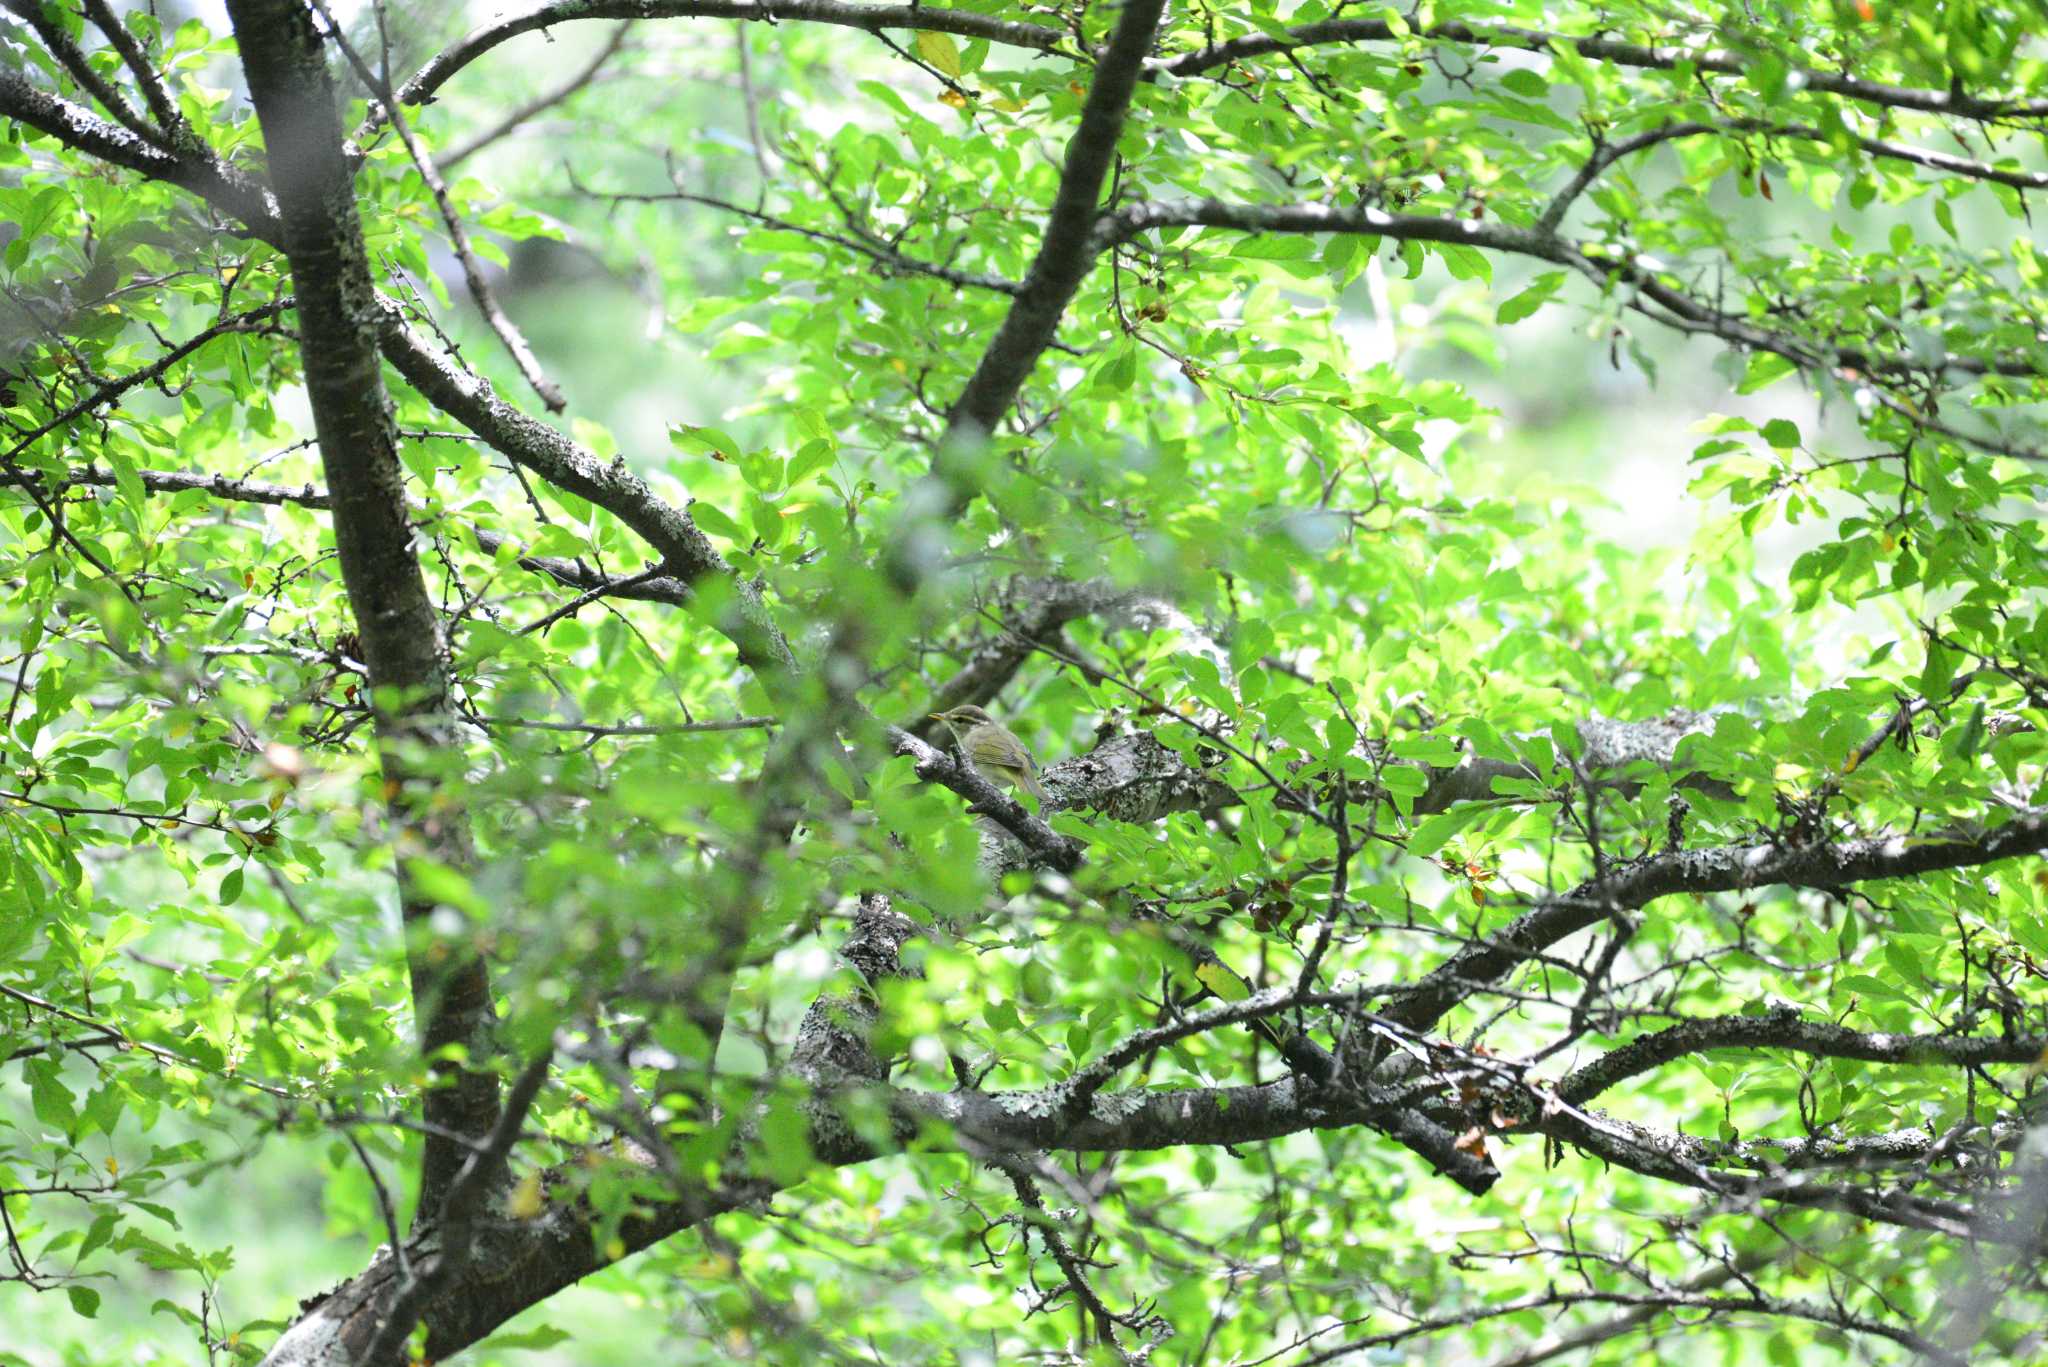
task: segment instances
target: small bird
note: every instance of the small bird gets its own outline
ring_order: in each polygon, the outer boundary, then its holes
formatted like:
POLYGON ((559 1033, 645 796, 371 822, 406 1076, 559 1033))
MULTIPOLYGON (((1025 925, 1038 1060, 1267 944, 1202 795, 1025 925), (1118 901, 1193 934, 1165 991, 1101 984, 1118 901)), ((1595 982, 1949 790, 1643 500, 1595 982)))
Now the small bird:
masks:
POLYGON ((954 737, 961 755, 982 775, 992 781, 1023 788, 1043 806, 1049 800, 1036 778, 1036 766, 1030 754, 1015 736, 978 706, 963 705, 930 716, 945 722, 954 737))

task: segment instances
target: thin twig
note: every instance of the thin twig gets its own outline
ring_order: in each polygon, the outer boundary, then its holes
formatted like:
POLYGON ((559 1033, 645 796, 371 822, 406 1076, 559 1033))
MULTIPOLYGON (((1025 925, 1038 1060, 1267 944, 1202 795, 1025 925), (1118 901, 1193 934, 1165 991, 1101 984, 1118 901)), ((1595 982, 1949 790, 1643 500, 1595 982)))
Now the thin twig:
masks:
POLYGON ((633 21, 628 20, 618 25, 600 50, 586 66, 562 85, 521 105, 498 123, 460 144, 441 158, 438 164, 443 173, 451 172, 465 160, 507 136, 533 117, 569 99, 590 85, 613 56, 619 52, 633 27, 633 21))
POLYGON ((472 299, 513 360, 522 375, 550 412, 561 413, 568 403, 559 388, 547 378, 522 333, 502 309, 488 283, 443 178, 399 108, 389 83, 372 70, 347 40, 324 0, 313 0, 332 37, 359 78, 383 104, 392 125, 433 196, 463 272, 472 299))
POLYGON ((652 736, 724 732, 754 729, 770 729, 778 725, 781 719, 771 716, 747 716, 665 724, 629 724, 607 725, 492 716, 476 716, 468 719, 486 727, 536 730, 606 736, 652 736))
POLYGON ((746 21, 735 21, 734 25, 742 98, 752 150, 764 190, 773 177, 770 159, 765 143, 759 113, 759 95, 754 81, 746 21))
POLYGON ((658 565, 634 575, 601 583, 515 633, 519 637, 541 632, 562 619, 572 616, 586 606, 610 595, 642 585, 667 575, 665 568, 658 565))

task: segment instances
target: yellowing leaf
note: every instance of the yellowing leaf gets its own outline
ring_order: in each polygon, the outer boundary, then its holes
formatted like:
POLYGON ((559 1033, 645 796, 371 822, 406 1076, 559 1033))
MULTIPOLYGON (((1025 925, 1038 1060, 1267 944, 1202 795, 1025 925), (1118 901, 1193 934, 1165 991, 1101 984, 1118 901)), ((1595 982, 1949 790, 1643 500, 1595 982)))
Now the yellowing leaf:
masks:
POLYGON ((913 46, 918 56, 932 67, 950 79, 958 79, 963 74, 958 46, 951 36, 941 32, 923 31, 916 36, 913 46))
POLYGON ((969 103, 968 98, 958 90, 950 88, 941 92, 938 98, 940 102, 956 109, 965 109, 969 103))

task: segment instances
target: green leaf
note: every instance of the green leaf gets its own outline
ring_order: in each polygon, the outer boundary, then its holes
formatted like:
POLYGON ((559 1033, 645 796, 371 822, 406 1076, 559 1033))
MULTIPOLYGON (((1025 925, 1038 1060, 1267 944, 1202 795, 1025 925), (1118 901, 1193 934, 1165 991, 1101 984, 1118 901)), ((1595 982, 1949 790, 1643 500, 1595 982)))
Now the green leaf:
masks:
POLYGON ((1239 241, 1229 254, 1240 259, 1287 262, 1304 261, 1315 256, 1315 244, 1309 236, 1301 234, 1248 235, 1239 241))
POLYGON ((1938 702, 1947 700, 1957 666, 1957 656, 1939 640, 1930 639, 1927 646, 1925 663, 1919 682, 1919 691, 1924 698, 1938 702))
POLYGON ((793 1097, 781 1096, 770 1105, 760 1123, 760 1152, 765 1156, 767 1169, 779 1183, 786 1185, 799 1181, 813 1164, 809 1139, 810 1123, 804 1109, 793 1097))
POLYGON ((1241 977, 1220 961, 1208 960, 1197 964, 1193 971, 1195 978, 1224 1002, 1234 1002, 1248 999, 1253 994, 1250 985, 1241 977))
POLYGON ((1772 447, 1779 449, 1788 449, 1797 448, 1801 443, 1801 434, 1796 424, 1786 419, 1772 419, 1764 424, 1760 433, 1772 447))
POLYGON ((1444 262, 1452 278, 1456 280, 1476 280, 1483 283, 1492 281, 1492 262, 1486 254, 1474 248, 1458 244, 1436 244, 1435 249, 1444 262))
POLYGON ((1434 855, 1450 840, 1485 815, 1489 809, 1480 804, 1466 802, 1420 822, 1407 840, 1406 851, 1411 857, 1426 858, 1434 855))
POLYGON ((749 540, 736 522, 714 504, 702 501, 691 501, 687 510, 692 520, 701 530, 724 539, 731 543, 743 545, 749 540))
POLYGON ((1532 316, 1555 295, 1565 279, 1563 272, 1546 272, 1536 278, 1529 286, 1500 304, 1496 311, 1496 321, 1504 326, 1532 316))
POLYGON ((772 502, 756 493, 748 496, 748 504, 750 519, 756 535, 767 549, 773 550, 780 547, 784 539, 786 528, 781 509, 772 502))
POLYGON ((1393 743, 1391 752, 1395 758, 1421 762, 1437 767, 1451 767, 1459 763, 1462 756, 1454 741, 1445 736, 1429 735, 1404 738, 1393 743))
POLYGON ((785 478, 787 486, 793 489, 811 477, 831 467, 837 454, 835 445, 827 439, 819 438, 809 442, 790 458, 785 478))
POLYGON ((668 429, 671 444, 684 451, 709 451, 717 459, 737 463, 741 457, 741 450, 735 441, 726 433, 716 428, 686 424, 674 424, 668 429))
POLYGON ((1104 361, 1097 373, 1097 384, 1099 388, 1114 392, 1129 390, 1135 382, 1138 370, 1137 361, 1137 345, 1133 342, 1127 342, 1114 349, 1104 361))
POLYGON ((1756 392, 1794 372, 1797 366, 1791 361, 1771 352, 1758 351, 1751 354, 1742 380, 1736 391, 1744 395, 1756 392))
POLYGON ((36 1118, 43 1123, 68 1135, 76 1128, 76 1097, 59 1077, 57 1066, 46 1058, 31 1058, 23 1062, 23 1070, 29 1080, 31 1107, 36 1118))
POLYGON ((538 1325, 531 1328, 518 1331, 492 1334, 478 1346, 479 1350, 548 1349, 573 1340, 573 1335, 552 1325, 538 1325))

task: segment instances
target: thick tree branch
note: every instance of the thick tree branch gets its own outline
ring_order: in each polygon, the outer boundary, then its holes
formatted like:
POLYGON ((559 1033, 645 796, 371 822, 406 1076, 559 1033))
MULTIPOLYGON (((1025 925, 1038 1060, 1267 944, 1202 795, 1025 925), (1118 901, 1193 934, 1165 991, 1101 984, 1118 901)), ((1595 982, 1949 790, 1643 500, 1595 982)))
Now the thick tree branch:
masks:
POLYGON ((150 125, 129 103, 123 94, 93 68, 84 52, 55 24, 46 17, 40 0, 0 0, 0 6, 30 26, 47 51, 58 61, 80 89, 87 92, 121 125, 144 142, 161 147, 164 133, 150 125))
MULTIPOLYGON (((1742 76, 1752 66, 1749 55, 1720 49, 1642 44, 1599 36, 1580 37, 1508 25, 1480 25, 1449 21, 1398 34, 1386 20, 1352 19, 1299 25, 1282 35, 1266 33, 1244 35, 1161 62, 1154 70, 1177 77, 1188 77, 1259 56, 1299 51, 1313 46, 1404 41, 1411 35, 1427 41, 1545 53, 1562 44, 1591 60, 1637 69, 1671 70, 1684 66, 1716 75, 1742 76)), ((1878 106, 1979 119, 2028 119, 2048 116, 2048 100, 2005 100, 1979 97, 1959 89, 1932 90, 1868 81, 1832 70, 1794 66, 1792 73, 1802 90, 1842 96, 1878 106)))
POLYGON ((527 1063, 507 1093, 504 1108, 480 1148, 471 1153, 450 1184, 434 1222, 436 1246, 432 1260, 422 1269, 409 1256, 402 1261, 400 1280, 389 1311, 361 1358, 373 1366, 389 1360, 404 1361, 401 1350, 418 1320, 422 1303, 438 1289, 455 1282, 475 1260, 477 1230, 492 1194, 503 1186, 507 1161, 526 1118, 550 1074, 553 1050, 548 1048, 527 1063))
POLYGON ((1744 1145, 1720 1145, 1680 1132, 1661 1131, 1598 1113, 1567 1107, 1530 1119, 1519 1132, 1536 1132, 1641 1175, 1714 1194, 1731 1208, 1747 1210, 1762 1201, 1809 1209, 1844 1211, 1870 1221, 1933 1232, 1961 1240, 2012 1241, 2008 1232, 1980 1226, 1966 1206, 1914 1193, 1911 1179, 1891 1187, 1865 1185, 1827 1170, 1841 1165, 1775 1163, 1753 1140, 1744 1145))
POLYGON ((243 172, 227 166, 210 153, 175 156, 129 130, 34 86, 22 69, 0 66, 0 113, 48 135, 64 145, 113 165, 184 188, 240 220, 257 236, 274 241, 279 230, 278 209, 267 188, 243 172))
POLYGON ((173 149, 183 149, 190 140, 190 129, 164 82, 161 74, 149 60, 141 45, 106 0, 84 0, 84 11, 120 56, 124 65, 134 78, 155 123, 173 149))
MULTIPOLYGON (((1093 1094, 1080 1114, 1072 1108, 1070 1084, 1031 1092, 919 1092, 860 1085, 897 1117, 897 1141, 907 1143, 936 1123, 978 1156, 1026 1155, 1040 1151, 1112 1153, 1197 1145, 1241 1145, 1315 1130, 1365 1126, 1396 1134, 1425 1124, 1403 1105, 1377 1094, 1325 1088, 1291 1077, 1259 1086, 1149 1089, 1093 1094)), ((579 1202, 556 1202, 532 1220, 490 1220, 480 1226, 477 1258, 493 1258, 490 1278, 469 1274, 437 1289, 421 1307, 431 1355, 438 1360, 478 1340, 507 1318, 603 1265, 608 1257, 593 1245, 591 1212, 579 1202)), ((1727 1156, 1703 1140, 1663 1135, 1599 1116, 1564 1110, 1533 1127, 1613 1161, 1735 1200, 1743 1197, 1850 1211, 1868 1218, 1968 1235, 1971 1228, 1941 1202, 1791 1178, 1715 1172, 1710 1165, 1727 1156)), ((389 1257, 320 1301, 274 1348, 268 1361, 278 1367, 358 1362, 346 1345, 364 1342, 401 1283, 389 1257)), ((774 1193, 775 1184, 737 1175, 716 1188, 689 1187, 627 1222, 619 1237, 627 1253, 774 1193)), ((814 1100, 811 1146, 815 1159, 832 1167, 866 1162, 884 1152, 857 1138, 839 1117, 837 1098, 823 1093, 814 1100)), ((433 1244, 415 1241, 413 1260, 432 1255, 433 1244)), ((652 1155, 633 1160, 652 1168, 652 1155)))
POLYGON ((1843 1058, 1877 1062, 1975 1067, 1993 1063, 2035 1063, 2048 1048, 2048 1037, 1996 1037, 1953 1035, 1914 1035, 1858 1032, 1837 1025, 1800 1019, 1795 1010, 1752 1015, 1693 1020, 1636 1039, 1570 1074, 1555 1088, 1560 1098, 1577 1106, 1622 1081, 1691 1054, 1722 1047, 1769 1048, 1819 1057, 1843 1058))
MULTIPOLYGON (((308 10, 290 0, 230 0, 229 10, 277 187, 283 249, 291 268, 299 323, 301 363, 328 488, 336 547, 372 686, 381 767, 407 842, 443 864, 459 869, 471 863, 466 821, 432 802, 437 780, 421 764, 422 756, 454 742, 447 645, 417 557, 393 422, 381 377, 370 272, 323 47, 308 10)), ((416 893, 401 858, 399 880, 403 916, 413 934, 408 954, 417 1030, 440 1081, 425 1094, 427 1121, 452 1134, 477 1138, 490 1132, 498 1117, 498 1087, 489 1071, 452 1064, 439 1055, 454 1047, 479 1060, 488 1053, 494 1013, 482 958, 461 942, 428 931, 437 903, 416 893)), ((461 1145, 429 1136, 423 1157, 420 1210, 436 1212, 465 1157, 461 1145)))
MULTIPOLYGON (((1021 1155, 1045 1149, 1099 1152, 1167 1147, 1182 1143, 1247 1143, 1325 1124, 1366 1123, 1376 1107, 1354 1103, 1328 1108, 1304 1103, 1291 1080, 1255 1088, 1120 1093, 1096 1098, 1090 1117, 1064 1119, 1056 1092, 1006 1094, 909 1092, 867 1087, 897 1118, 897 1141, 905 1144, 933 1123, 961 1131, 982 1154, 1021 1155)), ((779 1188, 772 1182, 735 1174, 713 1186, 687 1185, 628 1220, 618 1232, 619 1249, 602 1249, 596 1239, 597 1214, 583 1201, 552 1201, 534 1219, 511 1219, 480 1211, 473 1232, 477 1249, 460 1273, 419 1298, 418 1317, 428 1328, 427 1352, 437 1362, 484 1337, 505 1320, 615 1260, 724 1213, 764 1200, 779 1188)), ((269 1367, 382 1367, 363 1356, 406 1284, 394 1257, 387 1256, 310 1306, 265 1357, 269 1367)), ((813 1103, 812 1156, 829 1167, 866 1162, 885 1152, 857 1138, 839 1116, 837 1098, 823 1094, 813 1103)), ((543 1177, 542 1190, 575 1186, 580 1161, 543 1177)), ((613 1147, 614 1155, 651 1170, 659 1167, 653 1155, 630 1145, 613 1147)), ((416 1234, 407 1261, 418 1264, 434 1256, 435 1235, 416 1234)))
POLYGON ((2032 809, 1981 835, 1957 834, 1940 837, 1881 836, 1839 843, 1733 846, 1666 852, 1635 861, 1543 902, 1497 933, 1464 948, 1393 1001, 1384 1013, 1412 1031, 1426 1031, 1473 991, 1497 984, 1518 966, 1564 938, 1621 912, 1639 909, 1659 898, 1680 894, 1702 894, 1776 885, 1804 888, 1830 888, 1987 864, 2048 850, 2048 812, 2032 809))
POLYGON ((739 578, 687 513, 663 501, 621 460, 606 464, 571 439, 501 399, 485 379, 432 352, 405 324, 397 305, 381 300, 377 306, 382 351, 412 387, 503 455, 560 488, 614 514, 661 556, 666 573, 682 584, 695 586, 708 579, 723 584, 729 600, 713 624, 733 641, 742 660, 771 687, 796 669, 794 656, 755 586, 739 578))
POLYGON ((1662 279, 1667 269, 1642 259, 1608 256, 1595 245, 1579 245, 1538 228, 1438 217, 1391 215, 1373 207, 1341 208, 1318 204, 1268 205, 1191 201, 1130 204, 1104 217, 1097 238, 1099 250, 1161 226, 1199 226, 1252 233, 1350 233, 1394 240, 1444 243, 1541 260, 1573 270, 1605 288, 1621 284, 1636 292, 1623 301, 1629 309, 1680 331, 1711 335, 1740 346, 1779 355, 1803 368, 1843 367, 1867 374, 1900 377, 1953 372, 2038 379, 2045 371, 2040 358, 2010 357, 1987 359, 1952 355, 1933 363, 1875 353, 1822 338, 1805 339, 1767 329, 1704 303, 1662 279))
POLYGON ((1802 1139, 1755 1138, 1725 1143, 1717 1151, 1725 1163, 1776 1173, 1815 1169, 1852 1170, 1917 1169, 1924 1172, 1945 1158, 1961 1165, 1982 1154, 2007 1152, 2016 1148, 2027 1132, 2023 1123, 2008 1120, 1986 1125, 1958 1124, 1954 1129, 1938 1132, 1927 1127, 1841 1137, 1813 1136, 1802 1139))

